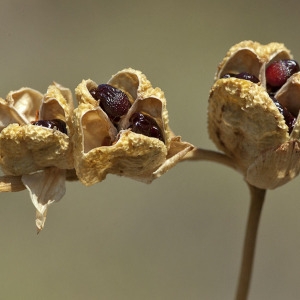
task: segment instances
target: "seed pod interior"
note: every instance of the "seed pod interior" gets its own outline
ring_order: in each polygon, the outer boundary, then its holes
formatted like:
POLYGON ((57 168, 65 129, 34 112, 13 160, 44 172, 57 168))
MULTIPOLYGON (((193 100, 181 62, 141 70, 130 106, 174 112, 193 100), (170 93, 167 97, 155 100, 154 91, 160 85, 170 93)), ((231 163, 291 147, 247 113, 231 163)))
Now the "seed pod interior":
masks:
MULTIPOLYGON (((94 99, 90 91, 96 95, 97 84, 91 80, 83 80, 78 86, 75 91, 79 103, 78 107, 74 112, 74 121, 75 133, 73 139, 74 147, 74 158, 76 173, 83 184, 90 185, 103 180, 108 173, 130 177, 139 181, 150 182, 169 169, 165 166, 161 171, 154 175, 155 171, 165 164, 169 164, 168 157, 168 150, 172 149, 174 154, 185 153, 193 148, 190 144, 183 144, 182 148, 178 147, 172 147, 172 141, 171 132, 168 126, 168 117, 164 93, 158 88, 153 88, 144 74, 133 69, 125 69, 112 76, 108 82, 110 86, 125 93, 130 100, 131 106, 125 115, 121 116, 118 120, 112 118, 102 109, 101 100, 94 99), (131 118, 138 114, 144 117, 133 126, 131 118), (138 132, 135 132, 136 126, 138 126, 138 132), (158 138, 160 131, 162 136, 158 138), (152 133, 158 136, 151 136, 152 133)), ((182 157, 178 156, 173 159, 173 165, 182 157)))
POLYGON ((12 122, 3 129, 0 134, 0 142, 1 166, 4 172, 11 175, 19 175, 28 174, 42 169, 46 167, 54 166, 64 169, 73 169, 73 161, 71 144, 68 136, 58 130, 54 130, 31 124, 38 118, 43 117, 60 118, 67 123, 68 131, 72 132, 71 110, 70 105, 60 92, 59 87, 54 84, 49 89, 45 96, 34 90, 27 88, 23 88, 17 91, 10 92, 7 97, 6 105, 4 105, 11 113, 11 115, 16 114, 17 118, 11 119, 12 122))

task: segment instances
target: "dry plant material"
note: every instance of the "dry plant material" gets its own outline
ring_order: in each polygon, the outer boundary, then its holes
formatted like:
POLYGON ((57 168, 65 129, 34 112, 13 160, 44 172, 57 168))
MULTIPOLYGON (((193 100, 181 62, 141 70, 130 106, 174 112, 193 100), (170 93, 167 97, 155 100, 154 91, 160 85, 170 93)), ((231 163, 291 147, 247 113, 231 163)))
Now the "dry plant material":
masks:
POLYGON ((298 62, 294 61, 290 52, 283 44, 275 43, 264 45, 250 41, 244 41, 232 47, 219 66, 215 78, 215 82, 210 91, 208 113, 208 125, 209 135, 218 148, 233 159, 248 183, 262 189, 273 189, 284 184, 297 176, 300 170, 300 147, 299 143, 300 129, 299 111, 300 105, 300 75, 298 62))
POLYGON ((29 190, 33 204, 36 208, 36 225, 39 232, 44 226, 48 206, 52 203, 60 200, 65 192, 66 169, 73 170, 73 166, 72 145, 70 141, 70 137, 73 133, 72 117, 73 107, 73 102, 70 90, 65 88, 57 83, 53 83, 48 89, 46 94, 44 95, 37 91, 30 88, 22 88, 19 90, 10 92, 5 99, 0 99, 0 165, 5 175, 15 176, 15 178, 20 178, 25 187, 29 190))
POLYGON ((5 99, 0 99, 0 166, 5 176, 1 176, 0 191, 19 191, 27 187, 36 210, 36 224, 38 232, 43 229, 45 222, 49 205, 60 200, 65 193, 65 180, 79 180, 84 184, 88 186, 103 180, 108 173, 127 176, 140 181, 148 183, 162 175, 177 163, 190 151, 194 148, 191 144, 181 141, 180 137, 173 134, 170 129, 164 94, 159 88, 153 88, 151 84, 141 72, 131 69, 126 69, 113 76, 108 83, 98 85, 91 80, 83 80, 76 89, 76 95, 79 105, 74 111, 71 91, 56 83, 50 85, 45 95, 30 88, 23 88, 19 90, 10 92, 5 99))
POLYGON ((180 137, 173 135, 170 129, 164 94, 160 88, 153 88, 146 76, 139 71, 132 69, 124 69, 116 74, 105 84, 98 85, 92 80, 83 80, 78 86, 75 91, 79 104, 74 113, 74 126, 75 130, 73 138, 74 148, 74 162, 77 175, 81 182, 88 186, 101 181, 110 173, 128 177, 148 183, 161 175, 181 160, 184 155, 193 149, 193 145, 181 141, 180 137))

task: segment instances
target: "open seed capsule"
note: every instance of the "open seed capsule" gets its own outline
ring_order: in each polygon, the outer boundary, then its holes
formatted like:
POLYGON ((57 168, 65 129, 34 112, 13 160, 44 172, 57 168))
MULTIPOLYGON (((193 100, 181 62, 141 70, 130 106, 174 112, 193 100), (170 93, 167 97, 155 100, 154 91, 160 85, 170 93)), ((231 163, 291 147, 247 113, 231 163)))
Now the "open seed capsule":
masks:
POLYGON ((70 140, 73 133, 72 118, 73 107, 72 96, 70 90, 54 82, 48 89, 46 94, 44 95, 37 91, 29 88, 22 88, 17 91, 13 91, 9 93, 5 100, 0 98, 0 167, 6 175, 20 176, 23 183, 30 193, 31 199, 36 209, 36 225, 39 232, 43 228, 46 218, 48 206, 52 203, 60 200, 65 192, 65 182, 68 169, 71 173, 74 168, 73 162, 72 147, 70 140))
POLYGON ((11 117, 5 121, 0 134, 0 152, 1 160, 0 164, 5 174, 14 175, 22 175, 31 173, 42 169, 46 167, 55 166, 62 169, 73 169, 73 164, 72 149, 69 136, 58 130, 49 129, 45 127, 32 125, 36 120, 36 116, 38 115, 39 120, 46 120, 59 119, 66 123, 67 130, 71 135, 72 131, 71 111, 73 110, 72 98, 68 101, 63 95, 58 84, 53 84, 49 88, 45 96, 37 91, 27 88, 23 88, 17 91, 10 92, 5 100, 0 100, 0 111, 6 111, 11 117))
POLYGON ((120 91, 126 95, 130 103, 124 114, 119 115, 117 121, 109 114, 101 103, 102 99, 96 100, 91 94, 99 86, 93 80, 83 80, 78 86, 75 91, 79 103, 78 107, 74 112, 74 126, 75 130, 74 137, 74 160, 77 176, 86 185, 91 185, 104 179, 108 173, 129 177, 144 182, 150 182, 165 172, 194 147, 190 144, 181 142, 180 138, 172 135, 168 125, 168 116, 164 94, 159 88, 154 88, 143 73, 132 69, 125 69, 112 76, 107 84, 113 87, 114 91, 120 91), (140 120, 136 120, 137 114, 142 114, 148 121, 140 120))
POLYGON ((210 91, 208 113, 208 125, 209 135, 218 148, 234 159, 245 178, 249 183, 260 188, 273 189, 293 179, 300 172, 300 122, 298 114, 300 107, 300 72, 291 73, 284 83, 274 92, 268 88, 266 80, 266 68, 275 61, 292 60, 291 52, 282 44, 276 43, 265 45, 250 41, 244 41, 232 47, 219 66, 215 78, 215 82, 210 91), (243 72, 254 75, 260 82, 254 82, 231 76, 224 76, 228 74, 238 74, 243 72))

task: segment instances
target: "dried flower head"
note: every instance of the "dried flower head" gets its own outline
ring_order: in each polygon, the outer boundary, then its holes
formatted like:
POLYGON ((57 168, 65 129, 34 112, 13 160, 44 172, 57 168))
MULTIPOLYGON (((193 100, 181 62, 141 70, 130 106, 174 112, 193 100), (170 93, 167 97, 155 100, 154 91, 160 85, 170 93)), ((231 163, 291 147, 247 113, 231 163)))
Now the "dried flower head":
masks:
POLYGON ((74 148, 74 162, 77 175, 81 182, 87 186, 102 181, 108 173, 130 177, 137 180, 149 183, 172 167, 188 152, 194 147, 190 144, 182 142, 179 137, 173 135, 168 124, 168 116, 164 94, 159 88, 153 88, 146 76, 139 71, 131 69, 125 69, 112 76, 107 84, 97 85, 93 80, 83 80, 78 86, 75 91, 79 104, 74 113, 74 126, 75 130, 73 138, 74 148))
POLYGON ((73 169, 72 145, 69 138, 73 134, 72 117, 73 105, 71 91, 56 83, 53 83, 48 89, 46 94, 44 95, 37 91, 30 88, 21 88, 20 90, 10 92, 5 99, 0 99, 0 167, 6 175, 21 176, 22 181, 30 193, 32 201, 36 208, 36 225, 39 231, 43 228, 45 222, 48 205, 61 199, 65 192, 65 187, 66 169, 73 169))
POLYGON ((300 107, 300 74, 298 64, 293 60, 290 52, 283 44, 275 43, 264 45, 250 41, 244 41, 232 47, 219 66, 209 98, 208 117, 208 125, 209 135, 218 148, 224 152, 234 160, 248 183, 263 189, 273 189, 293 179, 300 172, 300 147, 299 143, 300 131, 300 122, 298 114, 300 107))

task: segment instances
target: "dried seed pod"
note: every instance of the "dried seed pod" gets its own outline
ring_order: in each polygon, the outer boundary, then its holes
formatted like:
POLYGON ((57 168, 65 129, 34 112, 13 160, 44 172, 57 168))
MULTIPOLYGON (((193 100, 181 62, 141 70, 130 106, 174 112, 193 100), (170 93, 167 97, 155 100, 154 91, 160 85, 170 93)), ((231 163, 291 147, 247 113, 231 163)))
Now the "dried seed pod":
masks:
POLYGON ((23 88, 17 91, 13 91, 8 94, 6 100, 0 99, 0 167, 6 175, 20 176, 23 183, 29 191, 31 196, 32 201, 37 210, 36 217, 36 225, 39 232, 43 227, 45 222, 48 206, 52 203, 61 199, 65 192, 66 169, 70 170, 74 169, 72 150, 72 145, 70 139, 73 132, 72 116, 73 106, 71 91, 56 83, 53 83, 48 89, 46 94, 44 95, 39 92, 29 88, 23 88), (67 134, 60 131, 60 126, 55 124, 65 124, 67 134), (51 120, 52 125, 51 129, 44 127, 44 124, 48 124, 51 120))
POLYGON ((0 164, 5 174, 13 175, 17 176, 31 173, 42 169, 46 167, 55 166, 62 169, 72 169, 73 165, 72 150, 69 136, 57 130, 51 130, 47 128, 30 124, 36 119, 37 113, 41 120, 59 119, 65 122, 68 132, 72 134, 72 126, 71 113, 73 108, 72 98, 67 99, 63 97, 59 85, 53 84, 49 88, 45 96, 37 91, 28 88, 24 88, 9 93, 6 100, 1 100, 0 105, 10 118, 2 118, 6 121, 0 134, 0 152, 1 160, 0 164))
POLYGON ((74 112, 74 126, 75 130, 73 138, 74 148, 74 163, 78 178, 86 185, 91 185, 103 180, 108 173, 129 177, 144 182, 150 182, 165 172, 182 158, 193 146, 187 143, 181 142, 179 137, 173 137, 168 125, 168 116, 164 94, 159 88, 153 88, 145 76, 139 71, 131 69, 124 69, 116 74, 108 81, 109 85, 124 92, 128 97, 132 105, 128 111, 117 123, 113 123, 99 104, 100 100, 95 100, 90 93, 91 90, 97 88, 97 84, 91 80, 84 80, 78 86, 75 91, 79 104, 78 108, 74 112), (142 113, 152 118, 162 134, 161 139, 134 132, 131 127, 131 117, 136 113, 142 113))
POLYGON ((232 47, 219 66, 215 78, 215 82, 210 91, 208 113, 208 128, 210 137, 218 148, 234 159, 238 167, 245 177, 246 181, 257 187, 265 189, 273 189, 293 179, 300 172, 300 152, 299 137, 300 121, 297 117, 300 106, 300 72, 296 73, 289 78, 286 83, 275 92, 268 89, 265 72, 267 66, 278 60, 292 59, 290 52, 283 44, 275 43, 264 45, 250 41, 244 41, 232 47), (242 72, 247 72, 259 78, 259 83, 254 83, 250 81, 233 77, 226 78, 225 74, 237 74, 242 72), (287 117, 285 113, 288 113, 293 122, 287 122, 287 117))

